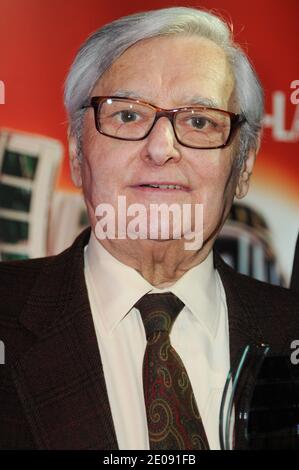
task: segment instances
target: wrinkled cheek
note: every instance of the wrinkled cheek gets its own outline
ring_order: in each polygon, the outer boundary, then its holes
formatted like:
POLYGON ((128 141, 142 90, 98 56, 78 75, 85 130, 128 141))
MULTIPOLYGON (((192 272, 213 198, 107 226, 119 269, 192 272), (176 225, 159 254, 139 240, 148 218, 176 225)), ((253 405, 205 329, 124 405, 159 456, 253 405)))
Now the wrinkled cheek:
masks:
POLYGON ((96 207, 101 200, 103 196, 102 192, 105 188, 100 179, 100 177, 95 169, 87 163, 85 163, 83 171, 83 189, 84 197, 88 207, 89 213, 91 210, 94 212, 96 207))
POLYGON ((226 179, 226 180, 219 182, 219 180, 214 182, 212 186, 209 191, 207 191, 203 197, 202 204, 203 202, 203 218, 204 238, 206 238, 216 231, 222 224, 228 212, 232 202, 234 189, 234 185, 232 181, 232 176, 230 173, 226 179))
POLYGON ((92 194, 94 190, 94 177, 91 170, 90 166, 86 163, 84 163, 84 165, 82 173, 83 191, 85 199, 91 202, 92 198, 92 194))
POLYGON ((210 196, 206 200, 203 204, 203 216, 204 228, 207 227, 207 228, 215 224, 215 223, 219 218, 221 214, 223 205, 223 199, 219 193, 215 192, 215 194, 210 196))

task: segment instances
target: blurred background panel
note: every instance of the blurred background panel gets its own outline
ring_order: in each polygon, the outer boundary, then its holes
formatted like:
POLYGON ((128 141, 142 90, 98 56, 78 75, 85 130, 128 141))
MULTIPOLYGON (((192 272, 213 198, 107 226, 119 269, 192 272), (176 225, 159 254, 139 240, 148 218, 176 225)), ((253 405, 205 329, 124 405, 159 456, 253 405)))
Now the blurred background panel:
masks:
POLYGON ((0 260, 23 259, 48 255, 48 242, 50 213, 59 166, 61 165, 63 149, 61 143, 53 139, 15 132, 1 130, 0 136, 0 260))

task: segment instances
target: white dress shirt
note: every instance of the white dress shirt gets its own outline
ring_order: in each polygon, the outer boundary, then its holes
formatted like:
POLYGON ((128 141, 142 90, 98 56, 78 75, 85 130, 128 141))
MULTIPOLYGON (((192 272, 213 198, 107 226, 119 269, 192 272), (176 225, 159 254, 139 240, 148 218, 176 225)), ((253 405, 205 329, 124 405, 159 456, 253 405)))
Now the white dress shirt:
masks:
POLYGON ((209 443, 211 449, 219 449, 219 416, 221 397, 230 364, 229 349, 228 316, 224 289, 218 273, 214 268, 212 252, 205 261, 189 270, 177 281, 172 286, 162 289, 155 288, 134 269, 120 262, 103 247, 92 232, 89 242, 85 249, 85 276, 91 309, 100 352, 111 410, 119 449, 127 450, 149 449, 147 422, 143 391, 142 374, 142 365, 146 344, 145 333, 142 320, 138 310, 132 306, 146 293, 172 292, 184 302, 185 306, 176 319, 170 335, 171 343, 181 358, 188 373, 209 443))

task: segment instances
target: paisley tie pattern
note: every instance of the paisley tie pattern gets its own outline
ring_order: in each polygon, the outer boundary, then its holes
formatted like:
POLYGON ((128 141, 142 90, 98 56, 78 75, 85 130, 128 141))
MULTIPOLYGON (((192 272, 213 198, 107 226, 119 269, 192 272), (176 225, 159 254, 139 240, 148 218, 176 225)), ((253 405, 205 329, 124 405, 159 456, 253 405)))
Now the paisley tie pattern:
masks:
POLYGON ((140 312, 144 325, 147 341, 143 364, 143 383, 149 435, 150 449, 157 450, 208 450, 209 446, 187 372, 180 357, 171 345, 169 336, 173 323, 185 304, 173 294, 169 292, 164 294, 146 294, 134 305, 140 312))

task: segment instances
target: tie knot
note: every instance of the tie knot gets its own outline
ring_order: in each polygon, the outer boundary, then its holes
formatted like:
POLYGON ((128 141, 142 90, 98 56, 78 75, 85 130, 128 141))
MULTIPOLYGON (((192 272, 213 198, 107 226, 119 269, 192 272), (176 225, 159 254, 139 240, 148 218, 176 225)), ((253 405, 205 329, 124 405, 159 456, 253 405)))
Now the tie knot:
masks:
POLYGON ((180 299, 170 292, 160 294, 146 294, 134 305, 140 312, 143 322, 147 340, 154 332, 163 331, 169 334, 173 324, 180 311, 184 308, 184 304, 180 299))

